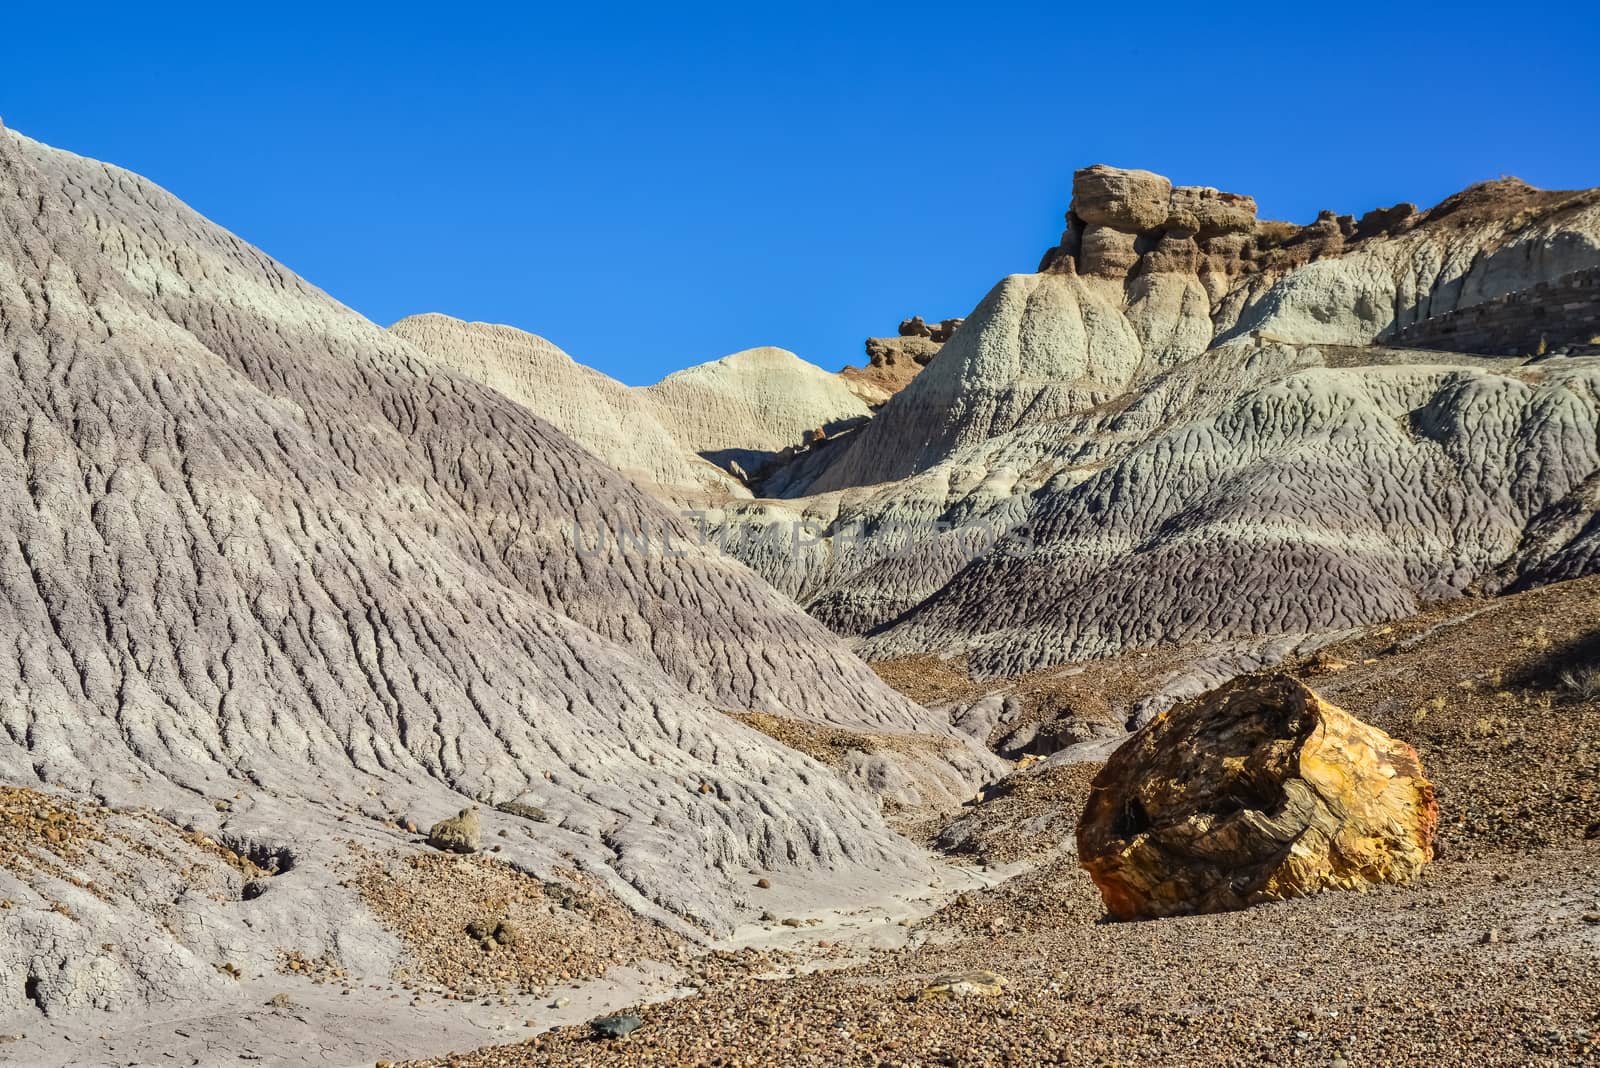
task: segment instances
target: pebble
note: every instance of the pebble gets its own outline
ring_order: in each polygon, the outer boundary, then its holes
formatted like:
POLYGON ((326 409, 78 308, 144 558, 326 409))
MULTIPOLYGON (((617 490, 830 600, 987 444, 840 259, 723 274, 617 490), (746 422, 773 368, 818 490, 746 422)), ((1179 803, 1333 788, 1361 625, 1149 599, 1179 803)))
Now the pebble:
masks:
POLYGON ((643 1025, 643 1020, 637 1015, 622 1014, 599 1018, 591 1022, 591 1029, 598 1036, 604 1038, 622 1038, 632 1033, 643 1025))

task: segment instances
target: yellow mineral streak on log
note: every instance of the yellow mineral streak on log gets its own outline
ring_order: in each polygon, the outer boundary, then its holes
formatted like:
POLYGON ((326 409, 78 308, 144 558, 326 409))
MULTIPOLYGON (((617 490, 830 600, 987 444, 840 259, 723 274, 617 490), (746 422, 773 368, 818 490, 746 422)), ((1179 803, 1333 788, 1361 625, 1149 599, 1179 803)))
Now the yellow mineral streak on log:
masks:
POLYGON ((1096 779, 1078 831, 1079 856, 1114 916, 1127 919, 1220 911, 1333 889, 1360 889, 1375 883, 1409 883, 1431 859, 1438 806, 1414 749, 1327 702, 1297 680, 1277 675, 1247 678, 1163 715, 1116 751, 1096 779))

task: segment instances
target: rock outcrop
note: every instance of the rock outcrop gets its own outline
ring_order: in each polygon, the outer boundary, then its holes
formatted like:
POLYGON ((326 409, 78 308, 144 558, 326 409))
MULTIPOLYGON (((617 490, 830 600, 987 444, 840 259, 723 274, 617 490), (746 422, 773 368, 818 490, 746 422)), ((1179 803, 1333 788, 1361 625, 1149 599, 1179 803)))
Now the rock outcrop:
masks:
POLYGON ((935 357, 965 320, 960 318, 948 319, 930 325, 917 315, 901 322, 896 337, 868 338, 864 345, 869 362, 863 367, 846 366, 838 375, 869 406, 877 408, 902 389, 935 357))
POLYGON ((1205 187, 1173 187, 1159 176, 1098 166, 1078 172, 1062 242, 1045 254, 1038 274, 1011 276, 995 287, 943 351, 937 364, 898 394, 866 432, 805 487, 811 493, 898 480, 956 457, 961 450, 1023 425, 1039 425, 1104 403, 1147 385, 1167 369, 1253 331, 1281 341, 1363 345, 1420 318, 1483 301, 1600 262, 1600 201, 1583 194, 1528 195, 1517 188, 1455 198, 1420 216, 1404 204, 1356 219, 1326 211, 1308 227, 1258 220, 1252 198, 1205 187))
POLYGON ((1166 178, 1143 171, 1125 171, 1097 164, 1074 174, 1073 195, 1061 244, 1047 252, 1039 268, 1043 272, 1081 273, 1093 277, 1125 281, 1136 275, 1181 274, 1193 276, 1205 287, 1209 301, 1225 293, 1238 276, 1253 268, 1262 247, 1271 244, 1272 223, 1259 226, 1255 199, 1209 187, 1183 186, 1174 188, 1166 178))
POLYGON ((1098 164, 1078 171, 1074 176, 1072 211, 1085 227, 1103 227, 1129 233, 1141 233, 1159 228, 1169 217, 1172 183, 1165 177, 1144 170, 1125 170, 1098 164))
POLYGON ((1600 361, 1550 359, 1534 364, 1392 348, 1384 340, 1408 323, 1600 266, 1600 193, 1547 193, 1510 180, 1484 184, 1419 214, 1402 205, 1357 219, 1329 213, 1307 227, 1258 220, 1250 198, 1192 186, 1166 192, 1167 213, 1151 231, 1120 230, 1153 220, 1162 184, 1090 171, 1078 188, 1093 224, 1071 209, 1066 236, 1040 272, 1001 280, 931 363, 886 403, 866 428, 800 460, 763 486, 763 502, 729 502, 717 519, 732 551, 837 631, 861 636, 867 656, 963 652, 977 673, 1004 675, 1142 645, 1311 633, 1407 615, 1436 598, 1577 574, 1599 565, 1592 487, 1600 469, 1600 361), (809 525, 802 544, 764 536, 799 520, 809 525))
POLYGON ((440 821, 430 828, 427 839, 429 845, 442 851, 465 854, 476 853, 481 847, 481 822, 476 806, 470 806, 461 810, 457 815, 440 821))
POLYGON ((1077 834, 1080 862, 1095 881, 1111 914, 1122 920, 1222 911, 1333 889, 1360 889, 1375 883, 1409 883, 1430 860, 1439 811, 1414 749, 1328 703, 1293 678, 1247 678, 1162 715, 1119 748, 1096 777, 1077 834))
POLYGON ((920 316, 914 316, 901 322, 898 328, 898 336, 903 337, 915 337, 927 339, 937 344, 941 344, 949 339, 964 320, 960 318, 948 319, 930 325, 920 316))

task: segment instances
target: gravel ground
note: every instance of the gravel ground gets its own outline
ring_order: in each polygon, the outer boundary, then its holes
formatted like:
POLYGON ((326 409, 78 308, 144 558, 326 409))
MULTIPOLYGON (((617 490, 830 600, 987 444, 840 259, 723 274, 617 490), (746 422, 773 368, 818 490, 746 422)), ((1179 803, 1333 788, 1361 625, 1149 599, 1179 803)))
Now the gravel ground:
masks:
POLYGON ((849 753, 856 752, 895 754, 904 757, 937 759, 946 754, 959 752, 961 744, 954 738, 852 731, 817 723, 763 713, 727 712, 730 716, 795 750, 802 752, 828 767, 838 770, 845 767, 849 753))
POLYGON ((1090 784, 1101 766, 1097 763, 1044 765, 1012 776, 984 790, 982 803, 969 806, 942 827, 934 840, 935 846, 951 854, 970 854, 983 864, 1007 864, 1032 858, 1041 859, 1056 850, 1073 848, 1077 819, 1087 800, 1090 784))
POLYGON ((1600 926, 1590 920, 1600 909, 1600 846, 1542 853, 1533 864, 1443 863, 1416 887, 1298 900, 1232 914, 1126 924, 1105 924, 1093 884, 1069 863, 1057 863, 990 892, 963 895, 924 926, 925 944, 876 955, 859 967, 776 980, 741 977, 687 999, 639 1009, 645 1025, 625 1040, 596 1040, 582 1027, 547 1032, 521 1044, 426 1063, 470 1068, 547 1065, 854 1065, 1155 1064, 1170 1065, 1505 1064, 1570 1064, 1600 1061, 1600 926), (1011 980, 1002 996, 929 1003, 912 1000, 934 975, 973 968, 990 969, 1011 980))
MULTIPOLYGON (((1574 691, 1562 675, 1599 658, 1600 580, 1584 580, 1495 601, 1461 601, 1341 643, 1292 668, 1353 713, 1418 746, 1441 800, 1440 858, 1416 885, 1269 904, 1238 913, 1121 924, 1107 922, 1096 890, 1072 856, 1071 829, 1095 765, 1031 767, 998 784, 946 825, 943 838, 964 854, 1024 869, 991 889, 961 893, 916 926, 904 947, 874 950, 859 964, 824 972, 736 970, 703 978, 695 996, 633 1009, 644 1024, 626 1039, 596 1039, 584 1025, 545 1032, 523 1042, 415 1064, 478 1068, 543 1065, 1323 1065, 1568 1065, 1600 1062, 1600 704, 1574 691), (941 973, 987 969, 1010 980, 999 996, 918 1001, 917 994, 941 973)), ((962 683, 942 661, 919 684, 903 661, 882 673, 922 698, 959 691, 962 683)))
POLYGON ((640 918, 577 871, 558 872, 546 882, 485 856, 417 855, 404 858, 367 858, 354 885, 371 908, 407 945, 406 963, 397 978, 409 986, 471 998, 502 991, 538 994, 559 984, 602 976, 613 967, 648 959, 665 960, 683 952, 681 938, 640 918))
POLYGON ((1458 601, 1322 651, 1322 659, 1347 665, 1331 672, 1308 663, 1308 682, 1328 699, 1415 747, 1438 790, 1441 855, 1457 857, 1546 848, 1588 835, 1600 838, 1600 694, 1584 697, 1563 681, 1563 675, 1600 666, 1600 578, 1589 578, 1490 601, 1458 601))

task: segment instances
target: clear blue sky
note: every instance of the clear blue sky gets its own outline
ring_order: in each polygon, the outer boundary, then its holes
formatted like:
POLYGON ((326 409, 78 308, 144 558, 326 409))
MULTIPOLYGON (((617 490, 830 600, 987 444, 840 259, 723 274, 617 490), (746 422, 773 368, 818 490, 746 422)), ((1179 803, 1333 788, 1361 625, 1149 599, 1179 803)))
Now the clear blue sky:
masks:
POLYGON ((1428 204, 1473 181, 1512 173, 1549 188, 1600 185, 1600 18, 1594 3, 1463 5, 1161 3, 810 4, 340 5, 112 5, 11 4, 0 23, 0 118, 33 137, 140 171, 380 324, 425 310, 516 325, 547 336, 584 361, 633 384, 755 344, 779 344, 831 369, 860 359, 861 341, 910 315, 962 316, 1002 274, 1031 270, 1060 231, 1074 168, 1101 161, 1255 195, 1264 215, 1308 222, 1321 207, 1358 212, 1404 199, 1428 204))

